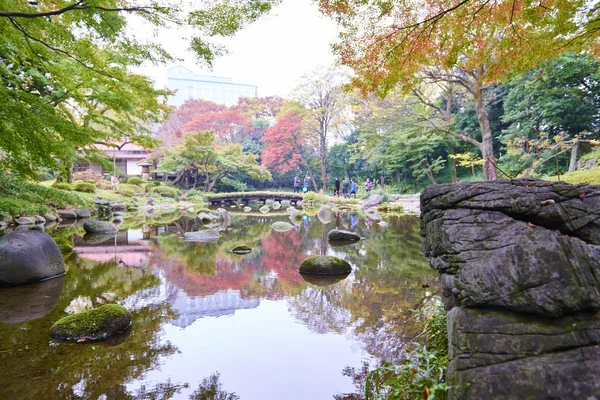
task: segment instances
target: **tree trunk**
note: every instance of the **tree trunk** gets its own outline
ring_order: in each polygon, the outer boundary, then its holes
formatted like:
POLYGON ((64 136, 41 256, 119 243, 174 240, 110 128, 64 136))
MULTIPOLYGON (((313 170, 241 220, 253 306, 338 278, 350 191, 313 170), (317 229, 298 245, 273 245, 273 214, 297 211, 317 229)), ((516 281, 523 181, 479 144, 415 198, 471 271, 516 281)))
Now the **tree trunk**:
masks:
POLYGON ((72 158, 66 158, 60 160, 58 175, 57 174, 56 182, 65 183, 72 183, 73 173, 73 162, 72 158))
POLYGON ((323 191, 326 191, 327 185, 327 149, 326 138, 325 134, 322 134, 320 140, 320 147, 321 145, 320 151, 321 165, 322 185, 323 191))
POLYGON ((577 159, 579 143, 578 141, 572 148, 571 151, 568 173, 574 172, 577 166, 577 159))
POLYGON ((493 152, 493 138, 487 111, 483 103, 483 95, 482 91, 483 79, 483 66, 480 66, 476 73, 476 80, 473 92, 475 106, 477 117, 482 135, 482 140, 480 149, 484 163, 483 168, 484 180, 489 181, 498 179, 498 173, 495 165, 496 163, 493 152))
MULTIPOLYGON (((453 183, 457 183, 458 182, 457 173, 457 166, 456 161, 453 157, 452 159, 452 163, 453 177, 453 183)), ((455 153, 455 146, 452 146, 451 149, 453 156, 455 153)))

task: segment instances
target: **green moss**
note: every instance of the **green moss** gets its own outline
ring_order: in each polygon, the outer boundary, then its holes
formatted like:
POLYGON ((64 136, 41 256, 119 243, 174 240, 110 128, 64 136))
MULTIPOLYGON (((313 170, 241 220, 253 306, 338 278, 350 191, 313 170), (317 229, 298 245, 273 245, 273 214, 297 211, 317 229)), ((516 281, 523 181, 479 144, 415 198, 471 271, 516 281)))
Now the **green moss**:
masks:
MULTIPOLYGON (((600 167, 586 170, 581 170, 577 171, 564 175, 560 176, 561 181, 573 184, 585 183, 590 184, 596 185, 600 184, 600 167)), ((554 181, 558 180, 558 176, 554 176, 546 179, 554 181)))
POLYGON ((332 256, 313 256, 305 259, 300 265, 299 272, 303 274, 331 275, 344 274, 351 272, 352 268, 350 264, 346 261, 332 256))
POLYGON ((57 321, 51 328, 51 333, 53 337, 60 339, 66 339, 77 340, 81 338, 96 340, 105 338, 121 331, 131 324, 131 313, 125 308, 116 304, 109 304, 94 309, 67 316, 57 321))

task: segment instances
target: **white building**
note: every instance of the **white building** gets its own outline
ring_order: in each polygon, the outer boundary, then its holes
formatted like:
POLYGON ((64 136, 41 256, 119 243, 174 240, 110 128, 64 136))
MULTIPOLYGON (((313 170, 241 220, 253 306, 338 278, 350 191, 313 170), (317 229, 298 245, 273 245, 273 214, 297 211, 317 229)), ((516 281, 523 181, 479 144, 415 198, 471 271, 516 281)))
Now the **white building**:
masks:
POLYGON ((233 83, 232 78, 209 76, 195 74, 190 70, 180 65, 171 68, 167 70, 167 87, 171 90, 176 91, 175 95, 169 98, 169 104, 179 106, 189 99, 202 99, 229 106, 237 104, 239 98, 248 97, 257 97, 257 86, 253 85, 233 83))

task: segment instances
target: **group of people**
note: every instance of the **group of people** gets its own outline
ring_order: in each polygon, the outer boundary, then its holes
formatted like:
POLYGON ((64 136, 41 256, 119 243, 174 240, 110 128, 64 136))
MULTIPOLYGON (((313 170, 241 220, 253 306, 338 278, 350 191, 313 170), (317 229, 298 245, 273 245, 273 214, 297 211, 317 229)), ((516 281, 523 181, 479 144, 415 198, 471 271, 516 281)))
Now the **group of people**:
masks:
MULTIPOLYGON (((342 190, 342 196, 345 198, 350 198, 353 194, 356 199, 356 194, 358 190, 358 185, 353 177, 349 180, 350 179, 346 178, 341 182, 336 176, 334 184, 334 196, 340 196, 340 186, 342 190)), ((311 190, 311 178, 308 176, 306 176, 303 181, 302 191, 306 192, 311 190)), ((301 185, 301 179, 297 174, 294 179, 294 193, 299 193, 301 185)), ((365 191, 369 194, 372 189, 374 185, 373 181, 368 177, 365 183, 365 191)), ((383 189, 383 175, 381 178, 381 186, 383 189)))

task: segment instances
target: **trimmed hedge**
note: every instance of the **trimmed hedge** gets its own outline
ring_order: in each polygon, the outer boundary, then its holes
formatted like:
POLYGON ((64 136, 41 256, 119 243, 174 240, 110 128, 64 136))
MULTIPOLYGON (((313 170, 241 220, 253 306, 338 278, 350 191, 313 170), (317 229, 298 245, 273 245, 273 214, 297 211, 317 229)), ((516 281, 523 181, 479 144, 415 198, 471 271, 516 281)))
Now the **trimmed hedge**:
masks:
POLYGON ((141 178, 137 177, 131 177, 127 180, 127 184, 137 185, 141 185, 143 182, 143 180, 141 178))
POLYGON ((96 189, 96 187, 93 183, 83 182, 79 182, 75 184, 74 189, 74 190, 78 192, 91 193, 95 193, 96 189))
POLYGON ((164 197, 168 197, 172 198, 177 199, 179 195, 179 193, 177 189, 165 186, 158 186, 160 187, 155 187, 150 190, 150 194, 151 193, 157 194, 164 197))

